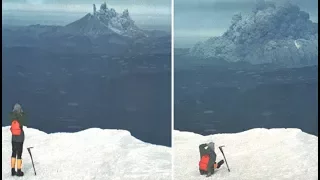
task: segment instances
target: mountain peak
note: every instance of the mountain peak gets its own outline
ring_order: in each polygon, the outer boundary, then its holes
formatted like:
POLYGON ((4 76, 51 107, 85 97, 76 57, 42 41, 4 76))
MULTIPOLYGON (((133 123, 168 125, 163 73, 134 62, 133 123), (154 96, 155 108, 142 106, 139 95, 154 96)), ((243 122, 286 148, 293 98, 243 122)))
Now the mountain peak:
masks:
POLYGON ((93 35, 95 36, 103 34, 116 34, 129 37, 146 36, 144 32, 135 25, 135 23, 130 16, 128 8, 121 13, 117 13, 115 9, 108 7, 106 3, 102 3, 99 10, 97 10, 96 6, 97 5, 93 4, 93 14, 88 13, 87 15, 80 19, 74 22, 67 25, 66 27, 76 32, 92 36, 93 35))

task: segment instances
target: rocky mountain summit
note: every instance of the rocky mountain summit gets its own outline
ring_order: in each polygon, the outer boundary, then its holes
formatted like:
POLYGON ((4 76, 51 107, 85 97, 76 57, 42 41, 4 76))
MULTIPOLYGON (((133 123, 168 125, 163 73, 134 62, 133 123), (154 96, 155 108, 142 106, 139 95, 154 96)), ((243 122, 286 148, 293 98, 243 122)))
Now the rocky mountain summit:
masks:
POLYGON ((93 3, 93 13, 88 13, 82 18, 65 26, 66 30, 92 36, 106 35, 109 34, 116 34, 129 37, 139 37, 148 36, 144 32, 135 25, 135 23, 130 16, 128 9, 125 9, 122 13, 118 13, 112 8, 108 8, 106 3, 101 4, 99 11, 96 9, 96 5, 93 3))

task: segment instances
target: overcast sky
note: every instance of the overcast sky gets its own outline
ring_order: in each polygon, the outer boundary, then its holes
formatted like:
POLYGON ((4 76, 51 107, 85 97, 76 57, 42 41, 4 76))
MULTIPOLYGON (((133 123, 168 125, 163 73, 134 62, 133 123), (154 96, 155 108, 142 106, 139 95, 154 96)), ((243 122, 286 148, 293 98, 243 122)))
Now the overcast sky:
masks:
MULTIPOLYGON (((174 0, 174 29, 175 47, 189 47, 195 44, 196 42, 205 40, 210 37, 222 35, 223 31, 224 33, 230 25, 232 16, 240 11, 244 15, 250 13, 254 5, 255 0, 174 0)), ((318 23, 318 0, 292 0, 293 3, 298 4, 301 9, 309 13, 312 20, 318 23)))
POLYGON ((118 12, 121 12, 125 9, 129 9, 129 12, 138 25, 147 26, 166 26, 167 29, 171 29, 171 0, 2 0, 3 23, 6 24, 19 25, 42 24, 47 24, 64 25, 80 18, 86 14, 92 12, 93 10, 92 4, 96 4, 98 9, 103 2, 107 2, 107 6, 113 8, 118 12))

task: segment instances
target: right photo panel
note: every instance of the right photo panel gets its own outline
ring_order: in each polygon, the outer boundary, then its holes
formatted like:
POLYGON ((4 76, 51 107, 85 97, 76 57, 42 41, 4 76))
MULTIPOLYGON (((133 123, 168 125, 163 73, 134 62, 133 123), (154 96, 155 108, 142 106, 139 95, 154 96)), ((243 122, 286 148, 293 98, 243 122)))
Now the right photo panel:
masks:
POLYGON ((218 180, 276 180, 299 179, 318 180, 318 0, 303 1, 297 0, 286 1, 242 0, 174 0, 174 114, 173 149, 173 176, 175 180, 193 180, 210 178, 218 180))

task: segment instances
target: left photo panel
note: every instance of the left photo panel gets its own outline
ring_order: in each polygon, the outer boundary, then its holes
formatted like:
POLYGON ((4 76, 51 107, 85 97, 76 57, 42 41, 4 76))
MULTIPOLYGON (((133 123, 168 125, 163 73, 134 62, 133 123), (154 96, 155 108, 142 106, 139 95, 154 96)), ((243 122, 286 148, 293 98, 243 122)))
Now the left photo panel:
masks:
POLYGON ((171 101, 171 0, 107 0, 64 0, 2 0, 2 7, 2 179, 11 179, 15 177, 24 177, 23 179, 46 180, 83 180, 138 180, 142 179, 165 180, 171 179, 171 129, 171 101))

